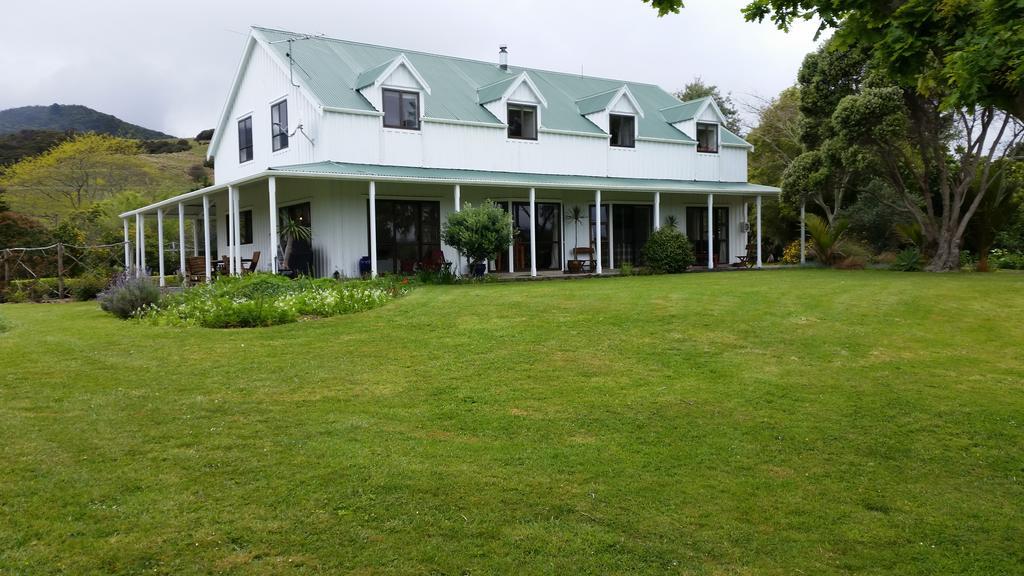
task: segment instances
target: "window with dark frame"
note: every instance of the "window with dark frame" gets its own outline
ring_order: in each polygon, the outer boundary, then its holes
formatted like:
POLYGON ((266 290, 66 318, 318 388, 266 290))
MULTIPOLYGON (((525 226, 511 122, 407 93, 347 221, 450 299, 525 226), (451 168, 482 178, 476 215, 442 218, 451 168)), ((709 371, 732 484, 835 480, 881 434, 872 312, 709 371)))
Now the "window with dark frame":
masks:
MULTIPOLYGON (((239 213, 239 239, 240 245, 253 244, 252 210, 241 210, 239 213)), ((225 220, 226 230, 230 230, 230 214, 225 214, 225 220)))
POLYGON ((611 114, 609 117, 610 145, 614 147, 618 147, 635 148, 635 116, 611 114))
POLYGON ((287 148, 289 144, 288 125, 288 117, 287 100, 283 100, 271 106, 272 151, 277 151, 287 148))
POLYGON ((702 153, 718 153, 718 124, 697 123, 697 152, 702 153))
POLYGON ((508 131, 508 138, 514 139, 537 140, 537 107, 532 105, 514 104, 509 103, 507 107, 508 131))
POLYGON ((248 116, 238 121, 239 163, 243 163, 253 160, 252 117, 248 116))
POLYGON ((382 93, 384 113, 384 127, 416 130, 420 130, 419 94, 415 92, 387 89, 383 89, 382 93))

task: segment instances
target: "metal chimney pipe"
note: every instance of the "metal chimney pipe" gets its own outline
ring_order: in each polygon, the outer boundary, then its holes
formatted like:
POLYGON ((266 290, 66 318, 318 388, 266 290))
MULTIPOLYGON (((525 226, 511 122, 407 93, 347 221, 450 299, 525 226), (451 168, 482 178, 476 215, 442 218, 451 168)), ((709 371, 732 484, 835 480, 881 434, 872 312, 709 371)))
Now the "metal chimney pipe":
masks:
POLYGON ((499 48, 499 67, 503 70, 507 71, 508 67, 508 54, 506 45, 500 45, 499 48))

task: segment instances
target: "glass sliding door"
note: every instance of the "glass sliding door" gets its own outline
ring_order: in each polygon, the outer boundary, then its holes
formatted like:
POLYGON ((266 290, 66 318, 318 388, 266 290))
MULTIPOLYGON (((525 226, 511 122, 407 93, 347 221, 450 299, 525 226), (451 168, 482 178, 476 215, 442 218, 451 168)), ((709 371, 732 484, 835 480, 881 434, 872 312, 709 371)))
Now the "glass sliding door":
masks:
POLYGON ((634 265, 642 265, 642 249, 650 237, 653 225, 653 207, 648 205, 613 204, 612 209, 612 221, 614 262, 617 266, 624 262, 634 265))
POLYGON ((377 255, 377 266, 379 271, 407 274, 413 273, 422 262, 434 262, 441 250, 440 233, 440 205, 438 201, 384 200, 377 200, 376 211, 377 255))
MULTIPOLYGON (((707 216, 708 212, 706 207, 687 207, 686 212, 687 223, 686 228, 688 237, 694 245, 697 266, 706 266, 708 258, 708 225, 707 216)), ((716 265, 727 264, 729 260, 728 207, 713 207, 714 213, 713 258, 716 265)))
POLYGON ((528 202, 512 202, 513 226, 517 233, 513 246, 514 271, 530 271, 530 234, 531 226, 535 227, 537 270, 560 270, 562 265, 561 245, 561 206, 556 203, 535 202, 537 215, 532 219, 529 210, 530 206, 528 202))

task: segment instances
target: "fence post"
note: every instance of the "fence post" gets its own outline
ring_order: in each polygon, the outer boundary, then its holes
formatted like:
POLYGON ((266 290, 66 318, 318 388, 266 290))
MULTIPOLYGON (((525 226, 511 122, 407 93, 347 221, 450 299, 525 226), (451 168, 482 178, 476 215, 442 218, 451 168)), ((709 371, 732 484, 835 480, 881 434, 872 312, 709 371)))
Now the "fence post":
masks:
POLYGON ((64 275, 63 258, 64 248, 62 243, 58 242, 57 245, 57 257, 58 279, 58 299, 62 299, 64 292, 64 275))

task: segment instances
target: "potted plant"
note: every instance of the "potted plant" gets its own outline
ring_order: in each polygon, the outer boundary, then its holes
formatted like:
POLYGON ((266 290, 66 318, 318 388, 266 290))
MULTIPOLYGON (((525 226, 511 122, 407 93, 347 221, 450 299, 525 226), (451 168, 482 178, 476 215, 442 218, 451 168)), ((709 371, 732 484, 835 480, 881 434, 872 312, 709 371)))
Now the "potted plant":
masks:
POLYGON ((572 254, 573 258, 567 260, 568 270, 571 273, 581 273, 584 262, 576 258, 579 246, 578 241, 578 236, 579 228, 583 221, 583 211, 579 205, 574 205, 568 212, 565 219, 573 223, 575 236, 574 248, 572 254))
POLYGON ((488 200, 475 207, 467 203, 461 211, 450 214, 442 228, 442 238, 445 243, 457 249, 459 253, 465 255, 473 276, 481 276, 485 273, 487 260, 507 249, 512 243, 514 235, 511 215, 496 204, 488 200))

